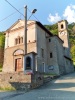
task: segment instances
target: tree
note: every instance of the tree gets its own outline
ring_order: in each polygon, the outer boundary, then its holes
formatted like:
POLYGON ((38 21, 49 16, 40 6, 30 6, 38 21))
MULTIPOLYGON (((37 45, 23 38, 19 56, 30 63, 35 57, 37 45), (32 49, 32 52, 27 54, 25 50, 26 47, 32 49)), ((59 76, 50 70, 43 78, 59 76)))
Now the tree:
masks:
POLYGON ((3 33, 3 32, 0 32, 0 48, 4 48, 5 41, 5 37, 3 33))
POLYGON ((5 37, 3 33, 4 32, 0 32, 0 72, 1 70, 3 65, 4 53, 4 47, 5 41, 5 37))
POLYGON ((74 44, 71 48, 72 57, 74 64, 75 62, 75 46, 74 44))

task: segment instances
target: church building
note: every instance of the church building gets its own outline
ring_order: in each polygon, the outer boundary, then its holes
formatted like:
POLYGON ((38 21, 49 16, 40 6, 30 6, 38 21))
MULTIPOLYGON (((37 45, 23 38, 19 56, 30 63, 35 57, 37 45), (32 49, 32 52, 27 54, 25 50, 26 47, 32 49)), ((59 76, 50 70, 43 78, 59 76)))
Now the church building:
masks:
POLYGON ((65 20, 59 21, 58 24, 58 36, 56 35, 54 35, 43 26, 40 22, 34 21, 28 21, 27 24, 27 54, 24 53, 25 48, 24 39, 24 20, 19 20, 13 24, 10 28, 5 31, 5 44, 4 57, 3 72, 13 73, 16 72, 23 72, 27 74, 28 72, 33 73, 37 71, 43 73, 49 73, 57 75, 60 75, 72 72, 74 71, 72 60, 71 61, 70 48, 69 37, 67 21, 65 20))

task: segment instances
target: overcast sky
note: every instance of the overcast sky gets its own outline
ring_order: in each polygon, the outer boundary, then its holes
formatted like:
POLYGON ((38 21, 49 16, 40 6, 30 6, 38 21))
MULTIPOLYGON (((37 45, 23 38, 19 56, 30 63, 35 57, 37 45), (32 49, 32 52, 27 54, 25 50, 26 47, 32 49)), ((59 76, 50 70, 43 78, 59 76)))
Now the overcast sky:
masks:
MULTIPOLYGON (((31 20, 35 20, 39 21, 43 24, 53 24, 59 21, 60 20, 66 19, 69 23, 75 22, 75 0, 7 0, 9 2, 15 7, 23 14, 24 14, 24 6, 27 5, 27 6, 29 10, 28 9, 27 11, 28 15, 28 19, 31 14, 28 10, 32 11, 32 9, 36 8, 37 10, 36 14, 35 12, 35 17, 33 16, 29 19, 31 20)), ((6 2, 6 0, 0 0, 0 31, 4 31, 17 21, 19 19, 23 19, 25 18, 12 7, 6 2)))

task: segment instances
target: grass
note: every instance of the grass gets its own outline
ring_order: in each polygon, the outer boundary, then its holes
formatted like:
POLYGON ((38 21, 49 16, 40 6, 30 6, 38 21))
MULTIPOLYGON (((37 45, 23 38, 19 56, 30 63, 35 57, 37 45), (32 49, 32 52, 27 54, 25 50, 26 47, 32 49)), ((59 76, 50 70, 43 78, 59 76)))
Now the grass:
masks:
POLYGON ((4 88, 0 87, 0 91, 14 91, 17 90, 13 87, 6 87, 4 88))
POLYGON ((55 74, 49 74, 51 73, 47 74, 49 73, 44 73, 44 78, 48 77, 49 76, 58 76, 55 74))

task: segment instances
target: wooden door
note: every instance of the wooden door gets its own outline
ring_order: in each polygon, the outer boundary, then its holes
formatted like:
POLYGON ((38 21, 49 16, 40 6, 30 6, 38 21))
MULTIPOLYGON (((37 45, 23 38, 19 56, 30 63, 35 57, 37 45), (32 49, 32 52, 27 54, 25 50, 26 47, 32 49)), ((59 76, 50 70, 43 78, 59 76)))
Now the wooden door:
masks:
POLYGON ((23 59, 19 58, 15 60, 15 71, 18 71, 16 72, 22 71, 22 60, 23 59))

